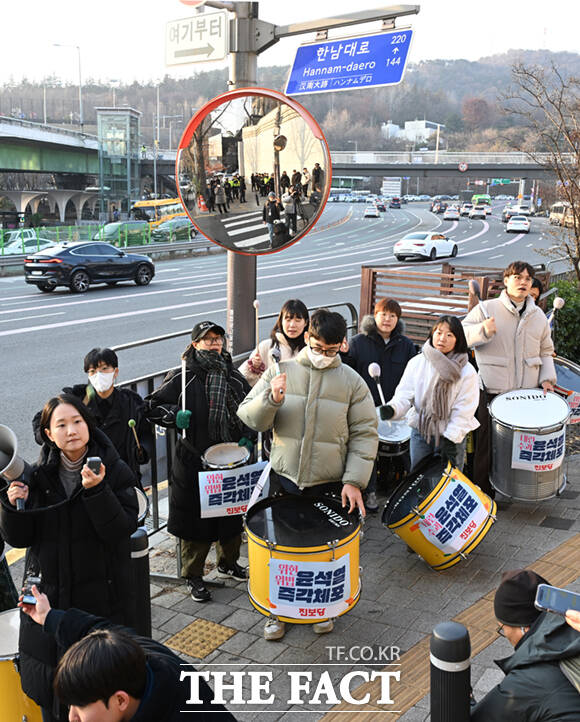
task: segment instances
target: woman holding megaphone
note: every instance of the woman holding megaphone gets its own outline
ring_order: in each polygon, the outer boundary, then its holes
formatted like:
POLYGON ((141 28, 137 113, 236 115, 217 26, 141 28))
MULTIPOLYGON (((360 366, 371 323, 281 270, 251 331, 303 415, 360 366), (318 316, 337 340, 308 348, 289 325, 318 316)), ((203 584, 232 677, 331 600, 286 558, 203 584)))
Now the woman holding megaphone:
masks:
MULTIPOLYGON (((40 427, 44 443, 39 462, 31 468, 27 485, 20 480, 12 481, 7 491, 0 496, 0 531, 8 543, 19 548, 27 547, 26 576, 41 577, 41 591, 47 595, 52 606, 63 609, 75 607, 131 627, 131 582, 130 537, 137 527, 137 504, 134 474, 122 460, 106 435, 96 427, 85 405, 76 396, 63 394, 48 401, 41 412, 40 427), (24 511, 17 511, 17 500, 24 500, 24 511)), ((57 659, 54 642, 24 616, 21 621, 19 647, 23 691, 42 707, 45 720, 53 720, 52 678, 57 659)))

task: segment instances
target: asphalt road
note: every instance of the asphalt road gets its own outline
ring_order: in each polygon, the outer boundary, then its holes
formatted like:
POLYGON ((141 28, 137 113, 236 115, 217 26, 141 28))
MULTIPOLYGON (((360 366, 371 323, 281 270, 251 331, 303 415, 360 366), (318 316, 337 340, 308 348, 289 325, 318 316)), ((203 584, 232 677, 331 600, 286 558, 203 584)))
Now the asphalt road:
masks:
MULTIPOLYGON (((0 396, 0 422, 15 429, 23 458, 33 462, 39 451, 32 438, 30 420, 43 403, 64 386, 85 381, 82 361, 87 351, 96 346, 111 346, 190 328, 201 319, 209 318, 225 324, 226 298, 226 255, 222 254, 158 262, 154 281, 146 288, 124 283, 116 287, 94 287, 79 297, 62 288, 48 296, 25 284, 22 277, 0 278, 0 357, 2 385, 0 396)), ((425 204, 410 204, 383 214, 379 219, 363 219, 364 204, 330 203, 317 226, 322 227, 353 211, 348 221, 336 227, 314 232, 283 252, 257 258, 260 314, 276 313, 287 298, 299 297, 309 306, 351 301, 358 309, 360 297, 360 265, 371 263, 396 263, 392 253, 394 243, 407 231, 436 229, 448 234, 459 246, 458 262, 467 265, 503 267, 516 258, 538 263, 547 260, 536 251, 555 245, 554 230, 545 219, 534 218, 530 235, 506 234, 498 215, 504 203, 497 204, 488 220, 448 222, 429 212, 425 204)), ((183 338, 120 352, 120 377, 122 381, 175 366, 189 339, 183 338)), ((273 322, 269 319, 260 325, 261 334, 268 335, 273 322)), ((404 268, 431 265, 427 262, 414 261, 398 266, 404 268)))

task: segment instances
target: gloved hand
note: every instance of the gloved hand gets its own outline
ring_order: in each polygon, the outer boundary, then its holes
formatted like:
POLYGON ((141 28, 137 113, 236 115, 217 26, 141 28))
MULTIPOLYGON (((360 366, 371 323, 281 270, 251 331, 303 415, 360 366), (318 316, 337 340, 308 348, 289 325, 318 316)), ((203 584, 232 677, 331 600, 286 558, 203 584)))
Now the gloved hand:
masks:
POLYGON ((380 418, 383 420, 389 420, 395 415, 395 411, 392 406, 387 405, 381 405, 379 408, 380 418))
POLYGON ((142 447, 135 448, 135 458, 138 464, 141 465, 147 464, 149 460, 149 456, 146 450, 142 447))
POLYGON ((253 442, 249 439, 245 437, 242 437, 238 442, 238 446, 242 447, 246 447, 250 453, 251 453, 254 447, 254 446, 253 442))
POLYGON ((176 425, 178 429, 184 430, 189 428, 190 424, 190 420, 192 415, 192 411, 188 410, 181 410, 177 412, 176 419, 176 425))
POLYGON ((457 457, 458 445, 447 438, 442 436, 440 444, 440 452, 443 459, 450 462, 452 466, 456 466, 457 461, 457 457))

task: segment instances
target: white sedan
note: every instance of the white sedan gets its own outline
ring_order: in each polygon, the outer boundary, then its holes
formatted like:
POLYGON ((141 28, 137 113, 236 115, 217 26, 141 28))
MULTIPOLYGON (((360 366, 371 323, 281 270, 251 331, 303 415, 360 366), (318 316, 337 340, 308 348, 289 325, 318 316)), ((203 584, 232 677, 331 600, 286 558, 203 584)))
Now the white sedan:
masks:
POLYGON ((486 211, 485 206, 481 205, 477 205, 472 208, 469 213, 469 218, 472 219, 480 218, 481 219, 486 219, 486 211))
POLYGON ((450 205, 445 211, 443 216, 443 220, 459 220, 460 216, 459 211, 456 207, 450 205))
POLYGON ((21 254, 29 254, 44 250, 55 245, 55 243, 49 239, 39 238, 26 238, 22 239, 17 239, 3 245, 0 242, 0 255, 21 254))
POLYGON ((408 258, 415 258, 435 260, 439 257, 446 256, 450 256, 455 257, 458 252, 458 246, 451 240, 441 233, 431 232, 414 232, 406 235, 394 245, 394 255, 398 261, 402 261, 408 258))
POLYGON ((521 233, 529 233, 531 224, 528 218, 524 216, 516 215, 509 219, 505 228, 506 233, 512 232, 521 233))
POLYGON ((377 207, 373 205, 368 205, 365 209, 363 217, 366 218, 378 218, 380 217, 380 213, 377 207))

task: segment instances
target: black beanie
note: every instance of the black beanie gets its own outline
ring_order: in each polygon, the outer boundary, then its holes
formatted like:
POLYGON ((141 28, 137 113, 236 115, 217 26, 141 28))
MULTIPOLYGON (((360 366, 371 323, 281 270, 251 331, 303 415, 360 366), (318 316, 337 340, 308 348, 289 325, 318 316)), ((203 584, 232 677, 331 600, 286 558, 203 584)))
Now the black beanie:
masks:
POLYGON ((496 592, 494 600, 494 608, 495 616, 500 623, 510 626, 528 626, 532 624, 541 612, 535 608, 534 603, 538 584, 550 584, 547 580, 533 571, 519 569, 505 572, 502 576, 502 580, 496 592))

